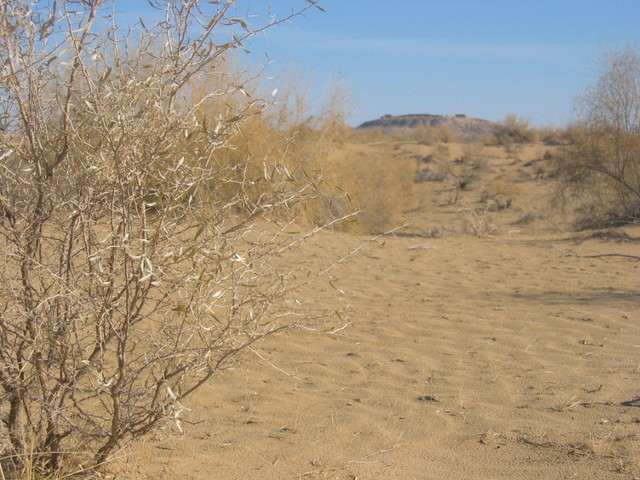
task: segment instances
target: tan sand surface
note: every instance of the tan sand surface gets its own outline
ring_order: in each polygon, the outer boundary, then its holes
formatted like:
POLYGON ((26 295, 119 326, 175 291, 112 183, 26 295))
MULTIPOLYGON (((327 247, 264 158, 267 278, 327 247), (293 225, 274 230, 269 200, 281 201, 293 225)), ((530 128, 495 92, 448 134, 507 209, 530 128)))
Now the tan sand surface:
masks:
MULTIPOLYGON (((557 229, 558 218, 518 224, 516 220, 534 209, 544 209, 550 182, 532 177, 519 185, 515 207, 495 212, 496 231, 489 238, 477 238, 464 224, 463 208, 475 205, 484 190, 480 185, 453 205, 447 204, 447 185, 422 185, 431 190, 430 207, 407 214, 408 228, 364 244, 362 250, 332 270, 333 284, 341 293, 322 283, 307 291, 308 295, 328 304, 336 297, 352 306, 352 325, 333 335, 302 331, 274 337, 261 344, 256 354, 248 352, 237 369, 221 374, 189 401, 183 434, 170 425, 131 448, 124 467, 131 477, 161 479, 349 479, 353 480, 470 479, 634 479, 640 476, 640 262, 621 256, 592 257, 603 254, 640 255, 640 227, 630 227, 602 232, 573 232, 557 229), (442 234, 434 238, 423 233, 436 226, 442 234)), ((329 231, 318 236, 287 261, 298 264, 331 260, 368 241, 367 237, 329 231)), ((486 186, 501 174, 508 185, 527 168, 502 157, 488 169, 486 186)))

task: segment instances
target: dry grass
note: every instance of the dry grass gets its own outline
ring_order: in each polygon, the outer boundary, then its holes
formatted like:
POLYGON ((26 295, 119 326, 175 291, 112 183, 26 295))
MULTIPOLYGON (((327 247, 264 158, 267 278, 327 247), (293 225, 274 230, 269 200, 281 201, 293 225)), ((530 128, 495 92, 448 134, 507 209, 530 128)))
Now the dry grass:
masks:
POLYGON ((494 222, 492 215, 488 206, 487 207, 478 209, 463 209, 459 210, 466 222, 466 223, 471 229, 474 235, 479 238, 490 238, 498 229, 494 222))
POLYGON ((327 223, 337 216, 343 215, 349 211, 359 211, 358 217, 351 222, 340 225, 340 229, 357 233, 378 234, 396 227, 403 223, 402 213, 415 202, 414 184, 411 170, 397 163, 390 152, 386 152, 378 147, 373 148, 365 144, 330 149, 327 155, 320 159, 315 159, 314 167, 321 172, 326 181, 322 196, 307 206, 308 219, 319 224, 327 223))

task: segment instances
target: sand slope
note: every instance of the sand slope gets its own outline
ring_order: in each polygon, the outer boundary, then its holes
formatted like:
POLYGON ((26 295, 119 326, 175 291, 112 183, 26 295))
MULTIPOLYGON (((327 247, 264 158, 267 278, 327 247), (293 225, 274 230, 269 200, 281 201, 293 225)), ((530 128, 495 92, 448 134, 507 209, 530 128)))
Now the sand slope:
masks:
MULTIPOLYGON (((405 229, 405 235, 380 237, 332 271, 334 285, 345 292, 337 295, 352 306, 353 325, 335 335, 301 332, 271 338, 260 346, 261 359, 249 352, 240 368, 220 375, 187 404, 192 410, 183 435, 171 426, 133 447, 124 466, 131 476, 159 479, 458 479, 634 479, 640 474, 640 262, 625 257, 587 257, 611 253, 640 255, 640 227, 599 235, 560 232, 543 225, 511 226, 529 203, 523 199, 521 211, 496 212, 499 227, 493 238, 479 238, 452 227, 438 238, 410 235, 438 221, 442 225, 463 225, 458 210, 466 204, 449 205, 436 195, 430 212, 412 213, 413 230, 405 229)), ((317 237, 289 262, 327 261, 356 247, 368 238, 341 233, 326 233, 317 237)), ((326 303, 337 293, 324 283, 308 293, 326 303)), ((535 195, 535 187, 520 192, 524 199, 535 195)), ((469 193, 461 202, 477 201, 469 193)), ((506 174, 499 163, 494 171, 506 174)))

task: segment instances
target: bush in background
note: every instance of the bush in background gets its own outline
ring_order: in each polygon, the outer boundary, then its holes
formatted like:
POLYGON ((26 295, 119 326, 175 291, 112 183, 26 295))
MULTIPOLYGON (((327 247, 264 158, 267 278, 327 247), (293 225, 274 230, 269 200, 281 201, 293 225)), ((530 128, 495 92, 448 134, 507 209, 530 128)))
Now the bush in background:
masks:
POLYGON ((514 114, 508 114, 502 122, 497 124, 493 132, 493 136, 496 144, 505 146, 511 144, 531 143, 537 141, 537 132, 531 126, 528 120, 520 118, 514 114))
POLYGON ((580 202, 585 225, 603 225, 622 221, 637 222, 640 218, 640 54, 636 48, 629 46, 622 49, 610 51, 602 58, 597 82, 576 100, 580 120, 567 131, 571 145, 556 159, 557 174, 561 182, 561 192, 565 198, 572 197, 580 202))
POLYGON ((333 222, 337 230, 346 231, 358 234, 380 234, 400 226, 403 222, 403 212, 415 204, 413 174, 410 169, 398 165, 397 159, 390 155, 381 154, 378 147, 376 152, 371 152, 364 146, 358 144, 351 146, 344 145, 332 149, 314 165, 324 181, 320 188, 320 196, 306 204, 306 217, 316 225, 324 225, 333 222), (347 222, 335 223, 335 219, 350 215, 354 211, 358 213, 347 222))

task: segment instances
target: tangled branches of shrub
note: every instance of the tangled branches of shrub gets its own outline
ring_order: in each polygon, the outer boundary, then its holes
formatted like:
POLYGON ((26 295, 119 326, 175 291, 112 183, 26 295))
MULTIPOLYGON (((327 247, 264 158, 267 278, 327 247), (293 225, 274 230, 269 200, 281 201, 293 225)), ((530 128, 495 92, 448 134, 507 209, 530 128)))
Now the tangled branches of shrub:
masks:
POLYGON ((233 1, 151 1, 160 20, 152 25, 140 24, 127 34, 111 16, 115 6, 108 0, 60 0, 53 2, 10 0, 0 2, 0 249, 3 263, 0 273, 0 468, 19 472, 28 464, 46 473, 56 472, 73 455, 86 469, 101 465, 123 445, 153 429, 168 418, 179 421, 183 401, 238 354, 259 339, 296 324, 326 317, 329 311, 301 309, 295 290, 309 279, 297 280, 294 271, 277 264, 278 257, 305 239, 282 235, 294 207, 314 195, 314 181, 298 174, 277 158, 264 157, 258 170, 250 159, 226 154, 249 117, 260 112, 263 104, 228 76, 197 99, 192 86, 214 76, 227 54, 251 37, 315 6, 315 0, 301 2, 298 10, 283 18, 241 19, 233 1))
POLYGON ((582 201, 587 223, 591 225, 624 221, 637 222, 640 217, 640 55, 634 47, 611 51, 603 57, 597 82, 581 97, 576 100, 581 120, 569 130, 570 146, 558 158, 556 163, 563 194, 575 196, 582 201))

